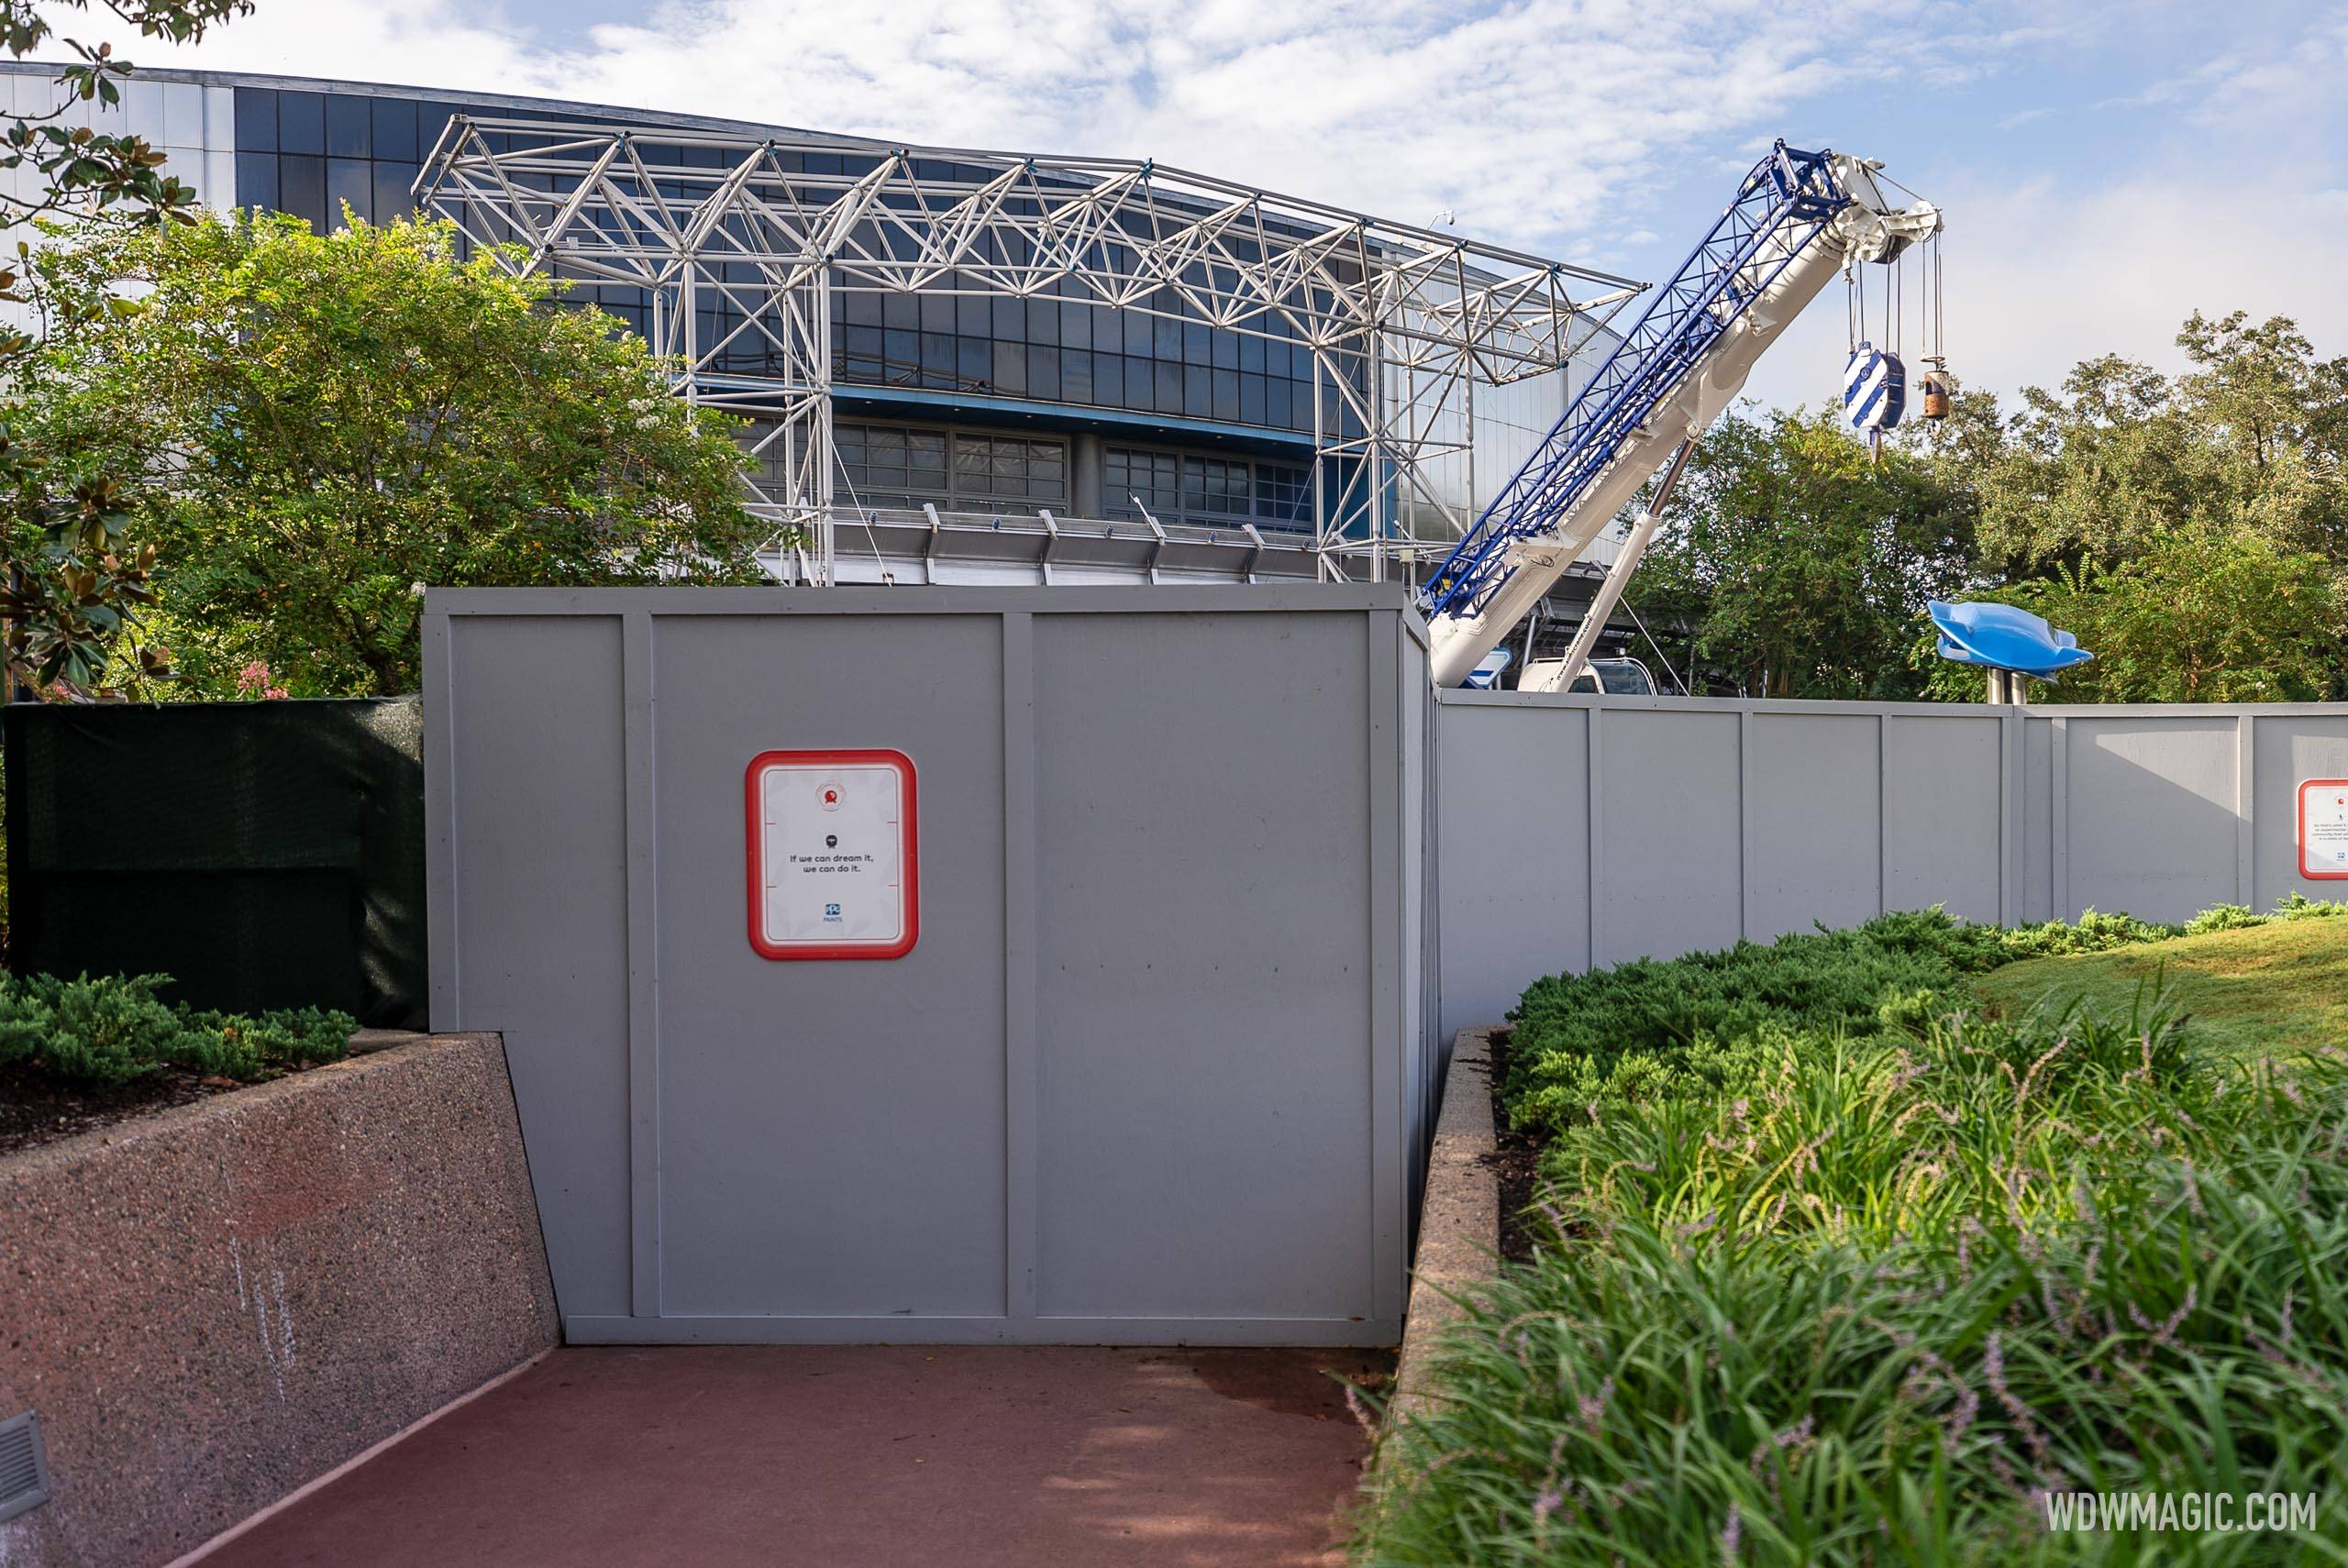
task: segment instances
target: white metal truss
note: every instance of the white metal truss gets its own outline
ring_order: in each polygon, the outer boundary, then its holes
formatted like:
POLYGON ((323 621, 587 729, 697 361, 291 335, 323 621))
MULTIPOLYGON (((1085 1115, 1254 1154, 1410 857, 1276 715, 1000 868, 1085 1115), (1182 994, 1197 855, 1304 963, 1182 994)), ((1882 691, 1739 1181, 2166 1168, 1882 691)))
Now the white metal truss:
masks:
POLYGON ((1143 161, 886 146, 852 138, 453 117, 420 174, 415 193, 517 270, 642 288, 649 297, 651 346, 672 363, 681 394, 757 420, 762 510, 796 538, 819 581, 834 581, 831 309, 836 292, 1070 298, 1127 311, 1307 344, 1312 361, 1316 547, 1324 575, 1389 577, 1396 561, 1441 554, 1473 520, 1430 480, 1429 464, 1468 447, 1467 421, 1443 413, 1462 406, 1477 383, 1500 384, 1560 368, 1588 332, 1577 317, 1615 310, 1642 286, 1608 274, 1143 161), (737 368, 746 351, 762 362, 754 375, 737 368))

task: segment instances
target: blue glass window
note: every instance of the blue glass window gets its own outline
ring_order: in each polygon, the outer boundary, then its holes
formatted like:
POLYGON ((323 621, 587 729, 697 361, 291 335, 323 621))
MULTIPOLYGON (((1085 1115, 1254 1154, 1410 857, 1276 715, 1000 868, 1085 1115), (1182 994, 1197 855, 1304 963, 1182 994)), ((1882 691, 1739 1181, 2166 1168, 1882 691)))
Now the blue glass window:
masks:
POLYGON ((326 160, 321 157, 287 154, 279 159, 279 199, 282 211, 307 220, 318 233, 329 230, 326 195, 326 160))
POLYGON ((276 151, 279 146, 279 94, 275 90, 241 88, 234 89, 236 149, 239 151, 276 151))
POLYGON ((236 198, 241 207, 258 206, 271 210, 279 209, 278 157, 269 152, 238 152, 235 162, 236 198))
MULTIPOLYGON (((378 98, 371 100, 371 156, 380 159, 420 162, 426 149, 419 142, 419 106, 414 100, 378 98)), ((436 136, 441 122, 435 120, 436 136)))
POLYGON ((336 94, 326 99, 327 151, 330 157, 361 159, 371 157, 371 103, 367 98, 336 94))
POLYGON ((387 223, 410 215, 416 205, 410 189, 419 171, 415 164, 377 160, 371 165, 372 172, 374 222, 387 223))
POLYGON ((279 119, 279 145, 282 152, 322 156, 326 150, 324 100, 319 93, 285 91, 278 94, 279 119))
POLYGON ((354 217, 362 221, 371 221, 373 214, 371 165, 366 160, 330 158, 327 160, 327 216, 329 228, 341 226, 346 203, 354 217))

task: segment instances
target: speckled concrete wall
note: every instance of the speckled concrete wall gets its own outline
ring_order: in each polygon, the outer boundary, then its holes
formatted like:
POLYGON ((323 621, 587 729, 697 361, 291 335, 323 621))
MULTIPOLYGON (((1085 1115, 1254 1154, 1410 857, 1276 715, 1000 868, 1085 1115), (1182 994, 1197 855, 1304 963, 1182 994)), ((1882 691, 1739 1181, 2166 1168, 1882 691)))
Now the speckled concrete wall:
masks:
POLYGON ((0 1160, 0 1419, 30 1406, 40 1411, 52 1479, 52 1500, 0 1526, 0 1562, 10 1568, 138 1568, 165 1562, 335 1465, 555 1342, 558 1320, 502 1047, 495 1035, 436 1036, 0 1160))

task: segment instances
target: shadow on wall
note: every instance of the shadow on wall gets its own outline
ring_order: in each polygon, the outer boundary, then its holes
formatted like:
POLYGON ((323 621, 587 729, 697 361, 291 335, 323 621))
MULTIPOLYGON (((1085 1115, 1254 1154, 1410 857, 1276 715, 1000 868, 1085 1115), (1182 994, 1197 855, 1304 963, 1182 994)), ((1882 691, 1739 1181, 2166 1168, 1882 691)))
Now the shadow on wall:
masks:
POLYGON ((2077 712, 2029 719, 2022 919, 2077 918, 2087 908, 2176 922, 2221 902, 2266 908, 2295 891, 2312 898, 2338 898, 2348 884, 2298 876, 2296 814, 2298 785, 2308 777, 2348 777, 2348 712, 2336 708, 2261 713, 2254 709, 2186 710, 2114 716, 2077 712))

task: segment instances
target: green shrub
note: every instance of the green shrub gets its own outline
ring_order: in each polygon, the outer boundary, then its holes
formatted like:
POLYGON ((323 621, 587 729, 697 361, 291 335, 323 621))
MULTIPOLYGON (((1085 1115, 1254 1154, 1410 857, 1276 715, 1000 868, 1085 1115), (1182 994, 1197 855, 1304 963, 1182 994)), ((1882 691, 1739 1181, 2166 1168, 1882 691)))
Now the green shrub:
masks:
POLYGON ((2320 1542, 2348 1540, 2348 1187, 2331 1133, 2309 1131, 2213 1167, 2154 1161, 2140 1202, 2051 1232, 1991 1221, 1875 1247, 1839 1242, 1807 1247, 1722 1227, 1701 1235, 1634 1213, 1615 1221, 1602 1243, 1546 1251, 1483 1296, 1438 1355, 1439 1403, 1388 1434, 1358 1559, 1368 1564, 1820 1568, 1865 1565, 2323 1562, 2320 1542), (2140 1490, 2319 1495, 2316 1539, 2052 1534, 2038 1511, 2043 1492, 2140 1490))
POLYGON ((165 1002, 156 993, 172 982, 167 975, 65 978, 51 976, 0 977, 0 1063, 23 1065, 69 1083, 100 1087, 127 1082, 170 1066, 250 1082, 298 1065, 335 1060, 344 1054, 356 1021, 342 1012, 315 1009, 269 1011, 254 1016, 194 1011, 165 1002))
POLYGON ((2076 925, 2054 922, 2010 929, 1959 922, 1939 909, 1888 914, 1846 930, 1802 933, 1667 960, 1639 960, 1589 974, 1552 976, 1534 983, 1510 1016, 1513 1028, 1502 1099, 1515 1127, 1551 1136, 1612 1105, 1717 1097, 1749 1080, 1757 1065, 1784 1054, 1817 1055, 1837 1042, 1899 1043, 1918 1037, 1965 998, 1965 977, 2022 959, 2099 952, 2212 930, 2339 914, 2348 907, 2293 895, 2267 916, 2221 905, 2186 925, 2165 925, 2088 910, 2076 925))
POLYGON ((0 978, 0 1061, 28 1064, 66 1081, 96 1085, 121 1083, 153 1070, 172 1051, 182 1027, 179 1015, 154 994, 169 978, 160 976, 63 978, 50 976, 0 978))
POLYGON ((2210 932, 2247 928, 2279 922, 2335 917, 2348 912, 2348 902, 2310 900, 2295 890, 2278 901, 2272 912, 2262 915, 2243 905, 2220 904, 2190 919, 2181 929, 2181 934, 2197 935, 2210 932))
POLYGON ((2096 952, 2176 937, 2186 933, 2186 927, 2139 921, 2124 913, 2106 914, 2088 909, 2075 926, 2057 920, 2010 929, 2002 933, 2003 961, 2096 952))
POLYGON ((2246 905, 2219 904, 2195 916, 2185 923, 2182 934, 2198 935, 2209 933, 2254 927, 2266 923, 2266 917, 2259 915, 2246 905))
MULTIPOLYGON (((1520 1007, 1507 1095, 1517 1121, 1545 1134, 1534 1253, 1475 1298, 1439 1352, 1433 1406, 1389 1430, 1357 1551, 1363 1564, 1402 1565, 1811 1565, 2339 1562, 2348 1533, 2348 1052, 2334 1046, 2277 1063, 2205 1046, 2150 979, 2113 1010, 2070 1003, 1991 1019, 1953 1006, 1970 976, 2011 959, 2121 946, 2184 933, 2114 915, 2004 933, 1931 913, 1535 985, 1520 1007), (2314 1493, 2320 1514, 2311 1536, 2051 1533, 2042 1510, 2047 1492, 2314 1493)), ((2193 923, 2200 932, 2337 914, 2342 906, 2288 900, 2269 915, 2213 910, 2193 923)))
POLYGON ((250 1080, 270 1076, 296 1066, 336 1060, 344 1055, 356 1022, 348 1013, 309 1008, 245 1015, 209 1011, 188 1013, 176 1063, 212 1075, 250 1080))
POLYGON ((2047 1490, 2319 1493, 2320 1540, 2348 1537, 2348 1055, 2328 1052, 2284 1072, 2195 1048, 2189 1030, 2144 996, 2128 1017, 2062 1010, 2005 1023, 1951 1014, 1909 1043, 1755 1034, 1767 1062, 1718 1103, 1693 1097, 1632 1101, 1564 1129, 1549 1148, 1552 1240, 1477 1300, 1439 1356, 1439 1402, 1390 1433, 1359 1554, 1369 1564, 1882 1564, 2319 1562, 2314 1544, 2274 1537, 2147 1538, 2048 1533, 2034 1499, 2047 1490))
POLYGON ((1611 1104, 1710 1097, 1741 1081, 1792 1038, 1866 1037, 1880 1032, 1886 1003, 1902 998, 1909 1008, 1927 1009, 1963 975, 1999 962, 2003 934, 1993 928, 1966 925, 1935 910, 1885 915, 1851 930, 1786 937, 1668 960, 1641 960, 1589 974, 1551 976, 1534 984, 1512 1014, 1509 1075, 1502 1090, 1512 1121, 1521 1128, 1553 1133, 1611 1104))
POLYGON ((2276 921, 2291 921, 2313 918, 2330 918, 2348 915, 2348 901, 2310 900, 2295 890, 2279 900, 2268 918, 2276 921))

